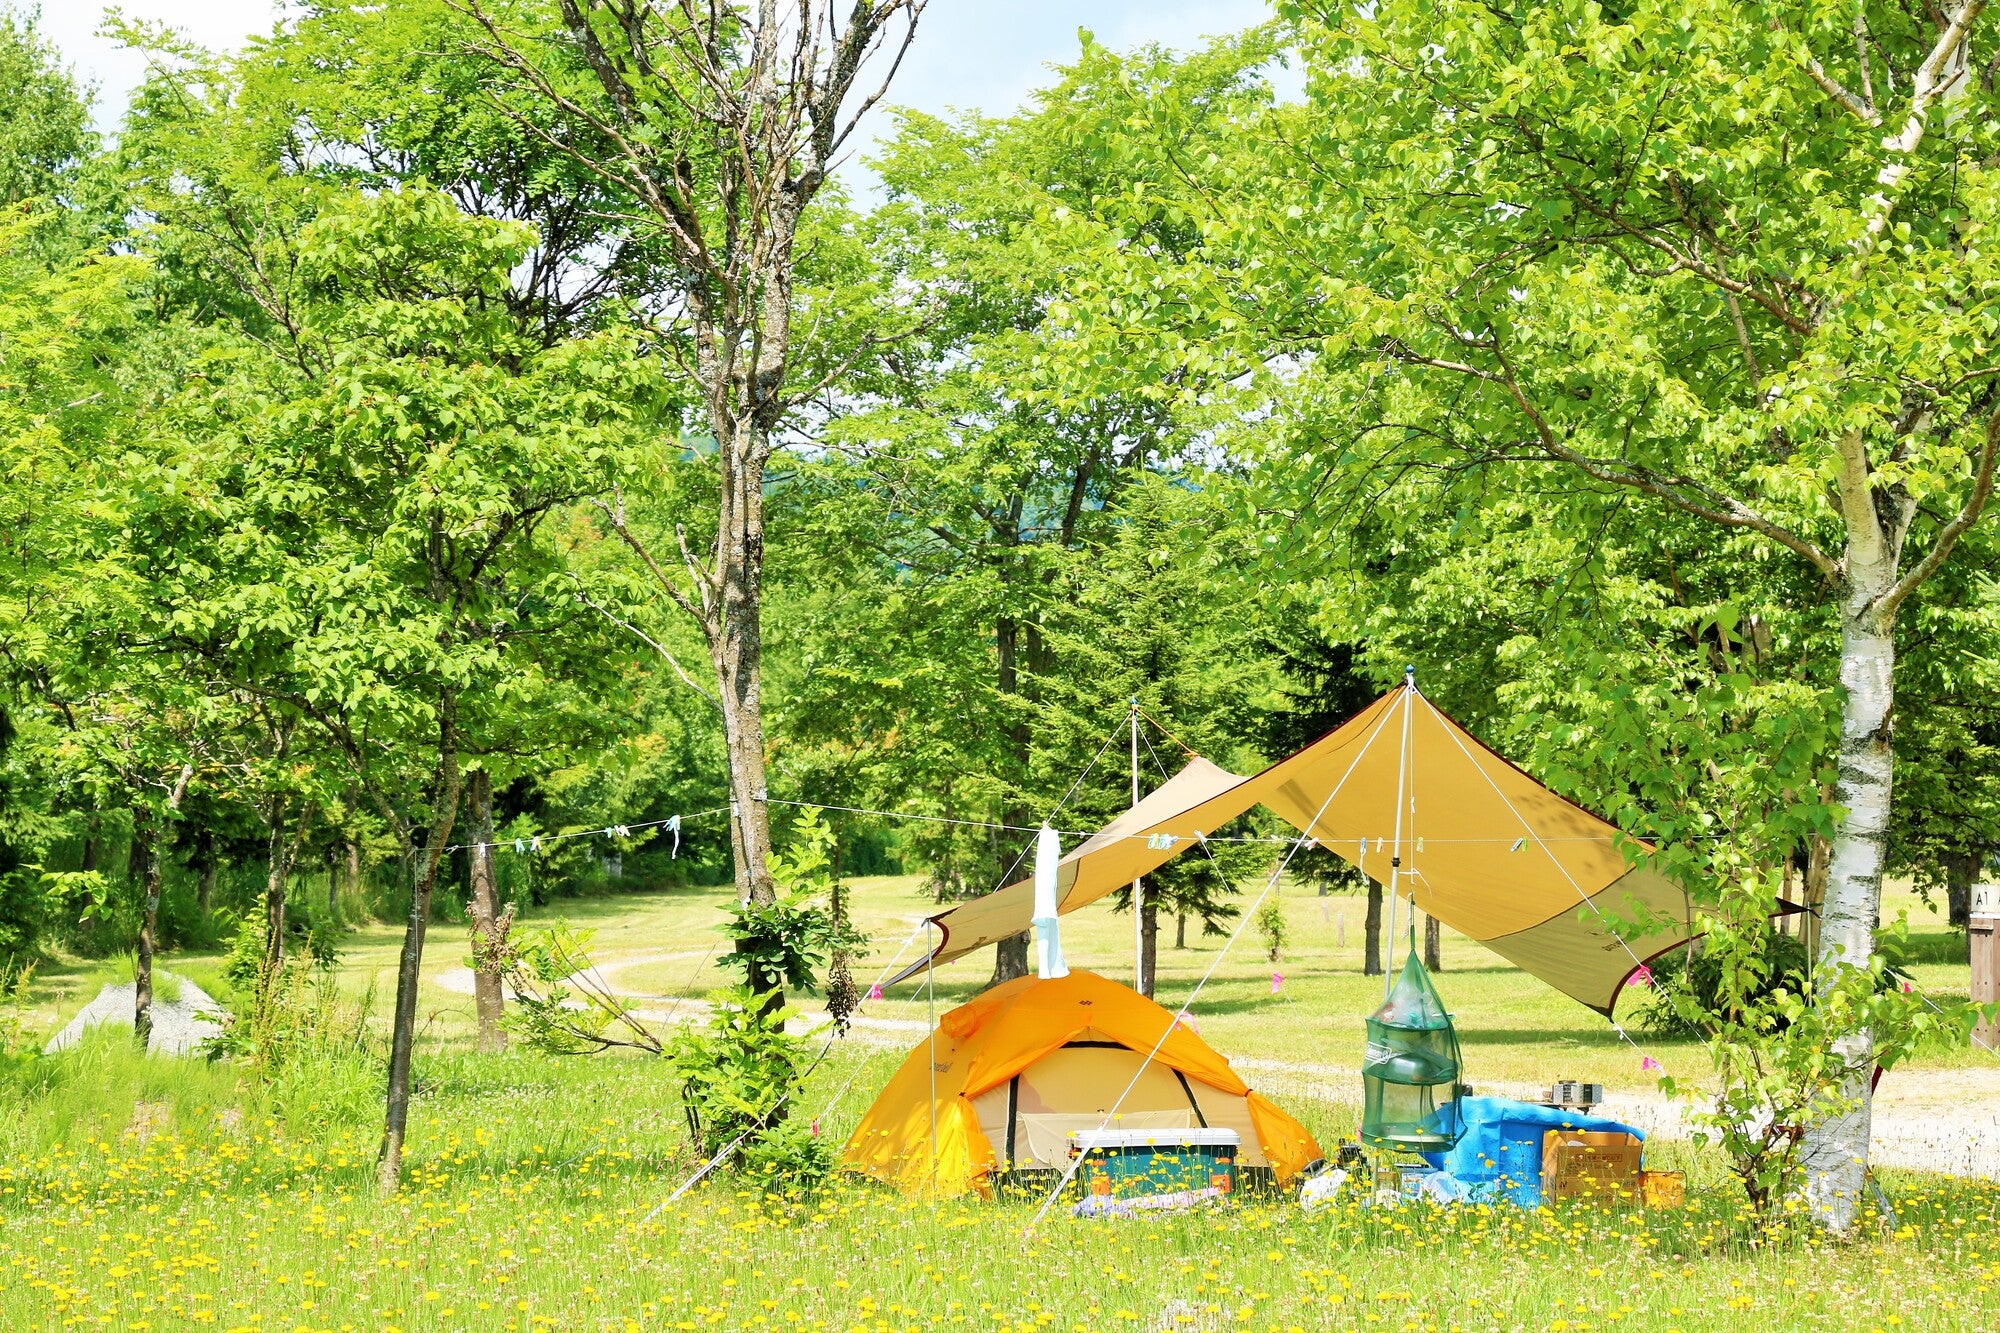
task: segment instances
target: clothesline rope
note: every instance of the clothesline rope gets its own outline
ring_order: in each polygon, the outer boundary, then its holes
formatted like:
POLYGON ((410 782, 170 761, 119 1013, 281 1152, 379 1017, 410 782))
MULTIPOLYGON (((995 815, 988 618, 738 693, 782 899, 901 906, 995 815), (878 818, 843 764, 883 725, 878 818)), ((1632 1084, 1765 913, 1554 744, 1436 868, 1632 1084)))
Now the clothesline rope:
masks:
MULTIPOLYGON (((655 820, 483 842, 448 844, 444 851, 529 849, 554 842, 611 836, 623 838, 645 830, 686 824, 730 812, 724 805, 700 812, 655 820)), ((765 797, 766 804, 805 809, 977 828, 993 831, 1035 833, 1040 825, 1020 825, 898 811, 765 797)), ((1202 835, 1207 842, 1282 846, 1296 842, 1296 837, 1277 835, 1202 835)), ((1428 838, 1422 840, 1428 845, 1487 845, 1519 843, 1520 838, 1428 838)), ((1390 838, 1386 835, 1328 840, 1308 839, 1309 845, 1337 848, 1348 843, 1374 843, 1386 848, 1390 838)), ((1623 835, 1607 835, 1535 838, 1536 843, 1616 843, 1623 835)), ((1058 829, 1063 837, 1084 839, 1102 836, 1102 830, 1058 829)), ((1148 831, 1120 835, 1117 841, 1181 836, 1148 831)))

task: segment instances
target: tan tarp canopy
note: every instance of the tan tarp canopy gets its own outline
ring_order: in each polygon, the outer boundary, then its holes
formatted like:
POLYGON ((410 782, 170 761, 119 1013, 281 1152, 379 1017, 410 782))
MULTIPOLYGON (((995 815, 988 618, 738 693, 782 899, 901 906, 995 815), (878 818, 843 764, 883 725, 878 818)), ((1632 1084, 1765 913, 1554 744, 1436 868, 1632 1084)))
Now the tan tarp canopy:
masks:
MULTIPOLYGON (((1198 844, 1198 834, 1209 833, 1258 803, 1385 885, 1390 882, 1399 784, 1406 793, 1399 890, 1426 913, 1606 1016, 1639 963, 1688 940, 1689 906, 1682 890, 1656 873, 1629 865, 1614 826, 1549 790, 1487 748, 1410 687, 1392 691, 1327 736, 1251 778, 1238 777, 1200 757, 1062 859, 1058 910, 1071 913, 1198 844)), ((935 915, 939 946, 901 976, 963 956, 1029 928, 1033 888, 1024 880, 935 915)))

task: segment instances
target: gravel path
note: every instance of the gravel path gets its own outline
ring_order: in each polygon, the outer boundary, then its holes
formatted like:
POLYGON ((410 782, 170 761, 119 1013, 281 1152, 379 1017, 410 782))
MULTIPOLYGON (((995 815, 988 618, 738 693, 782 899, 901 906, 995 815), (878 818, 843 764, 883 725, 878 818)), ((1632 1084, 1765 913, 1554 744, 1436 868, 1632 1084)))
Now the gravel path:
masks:
MULTIPOLYGON (((184 1055, 193 1053, 199 1043, 217 1031, 216 1025, 198 1016, 206 1013, 220 1016, 225 1012, 216 1001, 191 982, 178 977, 179 999, 169 1004, 156 995, 152 1007, 153 1026, 148 1051, 158 1054, 184 1055)), ((109 984, 77 1014, 75 1018, 48 1042, 45 1051, 52 1053, 76 1044, 87 1029, 103 1024, 132 1029, 137 989, 133 983, 109 984)))

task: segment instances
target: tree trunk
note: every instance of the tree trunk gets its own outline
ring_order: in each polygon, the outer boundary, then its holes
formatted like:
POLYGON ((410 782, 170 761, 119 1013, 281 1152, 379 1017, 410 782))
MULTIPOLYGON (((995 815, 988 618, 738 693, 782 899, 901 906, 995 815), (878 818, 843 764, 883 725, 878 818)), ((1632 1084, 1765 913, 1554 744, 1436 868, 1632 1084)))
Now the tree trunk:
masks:
POLYGON ((989 988, 1010 980, 1026 976, 1029 970, 1030 932, 1024 931, 999 941, 996 945, 995 960, 992 974, 987 984, 989 988))
MULTIPOLYGON (((135 845, 143 846, 143 898, 135 965, 135 994, 134 1031, 137 1048, 143 1053, 149 1050, 152 1031, 153 964, 156 948, 158 917, 162 889, 164 828, 155 828, 151 811, 142 808, 135 811, 135 845)), ((192 766, 184 765, 164 807, 168 818, 177 813, 193 774, 192 766)))
POLYGON ((438 769, 432 795, 432 820, 424 848, 418 860, 399 963, 386 1097, 384 1134, 378 1158, 378 1183, 384 1194, 397 1190, 407 1126, 411 1068, 422 955, 433 890, 457 812, 461 786, 457 757, 455 695, 448 691, 440 697, 438 769))
POLYGON ((134 1038, 137 1049, 143 1054, 149 1050, 152 1030, 153 966, 159 888, 154 868, 157 861, 151 811, 142 807, 135 807, 132 849, 134 857, 141 861, 144 884, 142 891, 142 906, 135 958, 134 1038))
POLYGON ((707 637, 720 689, 732 808, 731 828, 737 893, 741 903, 763 906, 775 902, 775 888, 769 872, 770 839, 765 770, 766 755, 761 706, 761 582, 763 551, 762 510, 762 470, 747 426, 729 422, 734 438, 721 437, 722 476, 717 579, 719 599, 707 637))
POLYGON ((273 975, 283 963, 286 925, 286 891, 292 842, 286 835, 283 805, 276 805, 268 826, 268 868, 265 901, 265 936, 264 959, 266 971, 273 975))
MULTIPOLYGON (((1971 892, 1977 881, 1982 859, 1976 852, 1961 851, 1948 852, 1941 858, 1945 875, 1948 925, 1956 929, 1965 930, 1969 927, 1971 892)), ((1968 963, 1970 937, 1968 933, 1968 963)))
MULTIPOLYGON (((1820 945, 1820 925, 1825 901, 1827 877, 1831 859, 1832 842, 1817 834, 1808 836, 1806 864, 1802 884, 1806 911, 1801 915, 1800 932, 1808 958, 1816 958, 1820 945)), ((1825 792, 1822 799, 1829 801, 1833 799, 1832 792, 1825 792)))
POLYGON ((1139 961, 1140 985, 1136 988, 1147 998, 1155 996, 1157 976, 1158 905, 1149 898, 1140 909, 1140 938, 1139 961))
POLYGON ((1440 922, 1426 914, 1424 925, 1424 962, 1426 967, 1433 972, 1442 971, 1441 952, 1441 935, 1440 922))
MULTIPOLYGON (((1866 968, 1874 950, 1893 777, 1892 715, 1895 650, 1891 629, 1873 609, 1874 600, 1893 583, 1893 563, 1850 558, 1851 582, 1846 592, 1840 676, 1845 694, 1834 801, 1847 811, 1834 841, 1828 866, 1817 960, 1817 981, 1822 994, 1838 981, 1844 968, 1866 968)), ((1809 1199, 1823 1224, 1838 1234, 1852 1229, 1864 1196, 1871 1127, 1870 1084, 1874 1064, 1872 1031, 1865 1027, 1835 1038, 1832 1051, 1844 1067, 1839 1102, 1809 1125, 1803 1149, 1809 1199)))
MULTIPOLYGON (((1021 627, 1013 617, 1002 614, 995 619, 996 683, 998 694, 1011 701, 1004 729, 1009 757, 1019 781, 1027 777, 1031 740, 1020 698, 1019 662, 1021 627)), ((988 988, 1029 974, 1030 932, 1024 931, 997 942, 988 988)), ((1032 815, 1023 807, 1009 807, 1003 814, 1003 823, 1024 828, 1034 822, 1032 815)))
POLYGON ((1186 946, 1186 932, 1187 918, 1186 914, 1176 914, 1175 950, 1184 950, 1186 946))
POLYGON ((483 767, 470 774, 468 801, 473 847, 469 849, 470 901, 475 997, 479 1050, 494 1052, 505 1049, 506 1037, 499 1024, 504 1007, 500 957, 505 938, 500 928, 493 840, 491 777, 483 767))
POLYGON ((127 883, 137 886, 143 883, 147 850, 146 840, 140 836, 139 826, 142 815, 148 813, 136 804, 133 808, 134 830, 127 848, 128 854, 126 872, 127 883))
POLYGON ((204 828, 197 834, 197 906, 205 915, 211 907, 216 868, 214 835, 212 830, 204 828))
POLYGON ((1364 929, 1364 976, 1374 976, 1383 975, 1382 941, 1384 889, 1380 883, 1371 878, 1367 882, 1368 895, 1364 929))

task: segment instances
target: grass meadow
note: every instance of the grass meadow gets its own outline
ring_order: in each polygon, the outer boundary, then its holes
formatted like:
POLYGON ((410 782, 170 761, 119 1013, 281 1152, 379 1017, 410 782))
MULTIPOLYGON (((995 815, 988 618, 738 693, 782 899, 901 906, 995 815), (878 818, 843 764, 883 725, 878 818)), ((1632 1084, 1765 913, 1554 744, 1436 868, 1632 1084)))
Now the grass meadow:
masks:
MULTIPOLYGON (((383 1199, 372 1184, 380 1075, 367 1041, 266 1084, 231 1066, 137 1056, 110 1031, 57 1058, 14 1057, 0 1120, 0 1328, 372 1332, 455 1329, 898 1333, 908 1330, 1429 1330, 1992 1329, 2000 1326, 2000 1184, 1893 1170, 1880 1173, 1894 1211, 1845 1246, 1750 1223, 1718 1158, 1681 1141, 1654 1141, 1648 1163, 1687 1171, 1691 1203, 1681 1210, 1337 1207, 1306 1215, 1286 1198, 1243 1198, 1227 1210, 1088 1223, 1055 1211, 1034 1227, 1035 1200, 933 1203, 848 1180, 810 1196, 745 1173, 719 1172, 669 1208, 658 1205, 695 1168, 671 1083, 657 1062, 638 1057, 555 1060, 520 1051, 484 1056, 470 1050, 471 1000, 444 984, 465 953, 461 929, 439 924, 431 933, 406 1189, 383 1199)), ((1287 897, 1291 942, 1275 970, 1246 930, 1194 1008, 1204 1036, 1330 1144, 1355 1126, 1360 1022, 1381 982, 1360 976, 1360 902, 1287 897)), ((1598 1019, 1464 941, 1447 937, 1441 988, 1461 1021, 1471 1080, 1499 1088, 1578 1076, 1640 1090, 1639 1057, 1598 1019)), ((607 974, 656 1010, 715 985, 716 889, 584 900, 544 913, 595 929, 607 974)), ((910 1044, 911 1030, 861 1028, 817 1070, 799 1106, 827 1136, 843 1137, 910 1044)), ((398 931, 372 925, 350 935, 336 978, 345 1004, 386 1013, 398 931)), ((874 934, 872 979, 922 910, 910 880, 868 880, 857 886, 860 923, 874 934)), ((869 1017, 917 1022, 978 989, 989 964, 971 958, 867 1007, 869 1017)), ((29 1034, 50 1032, 110 975, 81 963, 38 974, 20 1014, 29 1034)), ((1071 964, 1129 977, 1130 921, 1092 910, 1065 923, 1071 964)), ((1923 985, 1963 994, 1966 973, 1920 902, 1900 900, 1917 922, 1923 985)), ((1216 939, 1175 951, 1163 939, 1161 1000, 1174 1004, 1215 958, 1216 939)), ((1979 1053, 1938 1049, 1889 1080, 1985 1076, 1979 1053)), ((1640 1039, 1673 1072, 1699 1077, 1699 1047, 1640 1039)), ((218 984, 219 959, 177 956, 167 965, 204 988, 218 984)))

